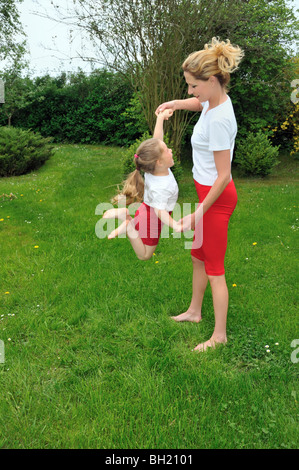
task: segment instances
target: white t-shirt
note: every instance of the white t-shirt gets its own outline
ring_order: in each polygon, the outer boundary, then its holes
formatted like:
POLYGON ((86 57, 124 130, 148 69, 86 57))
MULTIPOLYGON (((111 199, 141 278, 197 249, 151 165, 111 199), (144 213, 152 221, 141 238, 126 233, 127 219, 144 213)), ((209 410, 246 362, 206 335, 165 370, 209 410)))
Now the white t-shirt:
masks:
POLYGON ((218 175, 214 159, 213 151, 230 150, 231 160, 232 162, 236 133, 237 135, 237 124, 232 103, 228 95, 227 100, 223 103, 211 109, 207 112, 209 105, 208 101, 202 103, 203 109, 200 118, 194 127, 193 134, 191 138, 191 142, 193 151, 193 177, 198 183, 203 185, 212 186, 217 178, 218 175))
POLYGON ((145 186, 144 191, 144 203, 151 207, 161 210, 165 210, 169 212, 173 211, 178 197, 178 186, 173 174, 171 170, 168 168, 169 174, 165 176, 157 176, 150 173, 144 173, 145 186))

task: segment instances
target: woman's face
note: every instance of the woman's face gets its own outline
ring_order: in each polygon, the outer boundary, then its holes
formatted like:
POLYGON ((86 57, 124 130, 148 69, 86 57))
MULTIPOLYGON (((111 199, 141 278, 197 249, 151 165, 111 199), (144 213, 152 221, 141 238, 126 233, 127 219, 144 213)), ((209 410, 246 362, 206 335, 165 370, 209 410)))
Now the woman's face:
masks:
POLYGON ((198 98, 200 102, 208 101, 210 99, 212 90, 212 84, 210 79, 207 80, 207 81, 195 79, 193 75, 192 74, 188 72, 184 72, 185 79, 188 86, 188 93, 189 95, 193 95, 197 98, 198 98))

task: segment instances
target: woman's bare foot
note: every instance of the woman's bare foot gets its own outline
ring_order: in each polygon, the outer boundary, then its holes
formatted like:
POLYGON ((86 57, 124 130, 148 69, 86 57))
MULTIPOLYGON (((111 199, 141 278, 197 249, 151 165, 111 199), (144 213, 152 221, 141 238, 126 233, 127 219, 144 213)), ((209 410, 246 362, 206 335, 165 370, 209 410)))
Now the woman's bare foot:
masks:
POLYGON ((193 350, 194 351, 203 352, 207 350, 209 347, 214 348, 218 345, 220 344, 224 344, 227 342, 227 338, 215 338, 211 337, 209 340, 203 343, 198 344, 193 350))
POLYGON ((128 223, 129 223, 129 220, 125 220, 119 227, 112 231, 108 237, 108 239, 112 239, 115 238, 120 235, 126 232, 128 223))
POLYGON ((103 218, 106 219, 112 218, 116 219, 116 218, 120 220, 125 221, 129 214, 129 212, 127 208, 119 208, 115 209, 112 209, 108 210, 103 214, 103 218))
POLYGON ((171 318, 178 322, 188 321, 198 323, 200 322, 202 318, 201 316, 201 312, 199 312, 193 311, 188 309, 187 311, 183 313, 176 316, 172 316, 171 318))

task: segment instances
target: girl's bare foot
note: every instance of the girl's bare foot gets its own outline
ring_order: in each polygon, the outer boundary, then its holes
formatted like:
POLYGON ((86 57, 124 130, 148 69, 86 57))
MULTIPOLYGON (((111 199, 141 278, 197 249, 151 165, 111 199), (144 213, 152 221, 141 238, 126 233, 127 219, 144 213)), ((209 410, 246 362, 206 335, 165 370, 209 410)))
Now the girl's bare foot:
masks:
POLYGON ((127 208, 119 208, 115 209, 111 209, 106 211, 103 215, 103 217, 104 219, 115 218, 125 221, 127 217, 129 214, 129 212, 127 208))
POLYGON ((211 337, 209 340, 203 343, 198 344, 193 350, 194 351, 202 352, 206 351, 209 347, 214 348, 219 344, 224 344, 227 342, 227 338, 215 338, 211 337))
POLYGON ((129 223, 129 220, 125 220, 119 227, 112 231, 108 237, 108 239, 112 239, 126 232, 128 223, 129 223))
POLYGON ((198 323, 200 322, 202 318, 201 316, 201 312, 191 311, 193 310, 187 310, 187 311, 183 313, 176 316, 172 316, 171 318, 178 322, 188 321, 198 323))

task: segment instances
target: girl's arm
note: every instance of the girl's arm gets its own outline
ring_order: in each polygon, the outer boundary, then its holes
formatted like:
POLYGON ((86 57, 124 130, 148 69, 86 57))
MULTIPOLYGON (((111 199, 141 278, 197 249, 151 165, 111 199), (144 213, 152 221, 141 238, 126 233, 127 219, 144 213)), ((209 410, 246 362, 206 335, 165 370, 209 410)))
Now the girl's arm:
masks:
POLYGON ((153 137, 158 139, 163 140, 164 134, 163 127, 164 120, 168 120, 169 117, 172 116, 173 112, 171 109, 166 109, 162 112, 161 112, 158 114, 157 115, 156 123, 153 135, 153 137))
POLYGON ((158 107, 155 112, 157 116, 162 110, 162 112, 166 109, 171 109, 172 111, 179 110, 184 110, 193 111, 195 112, 202 111, 203 107, 200 101, 195 97, 191 98, 189 98, 182 100, 174 100, 167 102, 164 103, 158 106, 158 107))
POLYGON ((164 224, 172 228, 174 231, 181 232, 181 224, 175 221, 170 215, 168 211, 164 210, 154 209, 155 212, 157 216, 161 221, 164 224))

